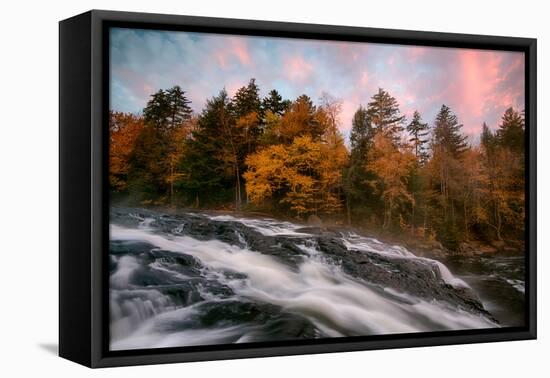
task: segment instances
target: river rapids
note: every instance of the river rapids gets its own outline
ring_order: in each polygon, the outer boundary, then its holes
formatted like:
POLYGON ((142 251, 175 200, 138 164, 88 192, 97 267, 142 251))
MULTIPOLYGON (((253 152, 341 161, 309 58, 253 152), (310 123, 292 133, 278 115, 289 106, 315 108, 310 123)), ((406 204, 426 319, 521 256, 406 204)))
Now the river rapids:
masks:
POLYGON ((502 326, 484 307, 476 292, 462 279, 452 274, 444 264, 436 260, 417 256, 403 247, 389 244, 343 229, 314 228, 279 220, 204 213, 167 214, 144 209, 112 208, 110 230, 110 350, 120 350, 353 336, 452 330, 492 328, 502 326))

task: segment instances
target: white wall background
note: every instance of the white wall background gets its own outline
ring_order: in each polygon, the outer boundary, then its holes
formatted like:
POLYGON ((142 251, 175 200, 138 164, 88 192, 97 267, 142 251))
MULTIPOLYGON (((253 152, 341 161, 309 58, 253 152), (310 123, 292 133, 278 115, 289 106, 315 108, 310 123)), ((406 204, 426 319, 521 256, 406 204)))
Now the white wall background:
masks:
POLYGON ((197 377, 349 377, 353 376, 424 377, 504 377, 543 376, 549 373, 550 330, 547 320, 549 309, 548 292, 550 277, 548 228, 545 215, 550 211, 548 165, 550 161, 548 114, 545 107, 548 101, 549 78, 550 30, 545 1, 472 1, 468 0, 442 1, 402 0, 380 1, 340 0, 332 2, 287 0, 255 1, 236 0, 150 1, 138 0, 126 1, 88 0, 60 2, 15 0, 2 2, 0 32, 0 262, 0 377, 30 376, 105 377, 163 377, 172 376, 197 377), (58 21, 92 8, 331 24, 533 37, 538 38, 539 174, 539 341, 531 341, 302 356, 94 370, 84 368, 56 356, 57 333, 58 161, 58 21))

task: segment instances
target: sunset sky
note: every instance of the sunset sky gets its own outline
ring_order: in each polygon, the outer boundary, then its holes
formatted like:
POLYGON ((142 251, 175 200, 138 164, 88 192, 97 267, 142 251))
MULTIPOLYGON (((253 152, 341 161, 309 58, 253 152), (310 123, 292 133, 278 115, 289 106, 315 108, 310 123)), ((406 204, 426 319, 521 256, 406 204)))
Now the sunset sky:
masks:
POLYGON ((185 90, 194 110, 199 113, 207 99, 216 95, 224 86, 230 95, 254 77, 264 97, 270 89, 277 89, 283 98, 294 99, 305 92, 316 102, 325 91, 343 103, 340 130, 348 135, 353 114, 361 104, 365 106, 380 86, 398 99, 401 110, 410 120, 415 109, 419 110, 424 120, 432 124, 440 105, 445 103, 456 113, 466 132, 471 135, 478 134, 484 121, 492 128, 496 128, 505 109, 511 106, 521 111, 524 107, 524 53, 448 48, 441 48, 380 44, 255 37, 232 36, 198 33, 158 31, 116 28, 111 30, 111 110, 140 113, 152 92, 178 84, 185 90))

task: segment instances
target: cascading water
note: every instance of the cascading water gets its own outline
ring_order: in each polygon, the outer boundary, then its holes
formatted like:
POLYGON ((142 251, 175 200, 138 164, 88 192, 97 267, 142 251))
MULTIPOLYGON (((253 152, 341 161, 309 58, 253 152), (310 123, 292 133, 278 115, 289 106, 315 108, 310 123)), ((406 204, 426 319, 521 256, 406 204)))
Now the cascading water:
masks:
POLYGON ((439 261, 418 257, 402 247, 388 245, 377 240, 344 231, 327 231, 269 219, 238 218, 226 215, 190 214, 169 215, 143 210, 116 209, 111 210, 110 247, 111 268, 110 281, 111 350, 301 339, 498 327, 498 323, 485 309, 471 288, 462 280, 456 277, 439 261))

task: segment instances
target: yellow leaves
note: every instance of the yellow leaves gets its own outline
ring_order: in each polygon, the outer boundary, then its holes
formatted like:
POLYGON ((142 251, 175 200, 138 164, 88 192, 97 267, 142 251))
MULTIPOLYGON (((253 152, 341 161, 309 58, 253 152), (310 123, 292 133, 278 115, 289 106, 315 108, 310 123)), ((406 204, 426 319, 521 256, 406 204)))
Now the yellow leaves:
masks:
POLYGON ((236 126, 237 128, 242 129, 246 132, 253 127, 258 125, 259 121, 259 116, 257 112, 251 112, 247 114, 238 118, 237 117, 236 126))
POLYGON ((288 153, 283 145, 275 145, 250 155, 246 159, 246 164, 249 168, 243 175, 246 181, 246 188, 248 196, 253 203, 261 203, 263 200, 272 196, 273 192, 281 188, 287 175, 285 163, 288 158, 288 153))
POLYGON ((305 103, 299 102, 295 102, 292 106, 290 111, 285 112, 278 125, 277 134, 281 136, 285 140, 292 141, 296 137, 302 135, 309 128, 311 121, 311 116, 309 107, 305 103))
POLYGON ((384 199, 389 201, 396 206, 396 200, 405 200, 412 203, 414 200, 411 194, 407 191, 408 178, 415 164, 415 158, 410 150, 400 151, 392 142, 389 138, 380 133, 375 136, 372 152, 366 168, 370 170, 378 177, 370 183, 380 192, 384 199))
POLYGON ((312 172, 315 168, 320 159, 320 152, 321 148, 319 143, 313 142, 310 136, 304 136, 300 137, 296 137, 293 142, 288 148, 289 154, 289 163, 297 170, 303 172, 312 172))
POLYGON ((282 195, 281 202, 289 204, 290 208, 298 214, 303 214, 320 211, 325 212, 332 212, 340 209, 341 202, 335 191, 341 184, 341 172, 343 165, 347 160, 347 151, 344 145, 329 146, 321 142, 314 142, 310 136, 295 137, 291 145, 274 145, 248 156, 246 162, 248 169, 245 175, 247 193, 252 202, 259 204, 266 199, 271 198, 277 192, 282 195))

